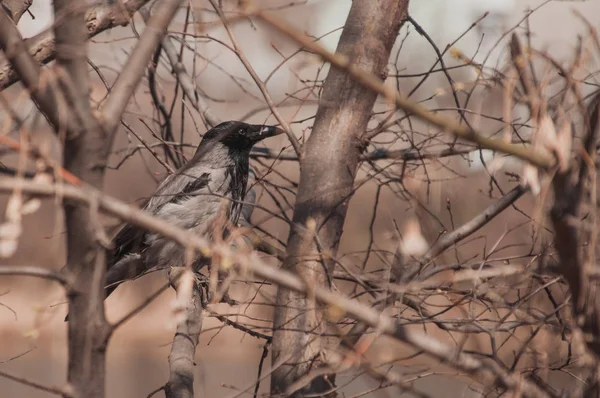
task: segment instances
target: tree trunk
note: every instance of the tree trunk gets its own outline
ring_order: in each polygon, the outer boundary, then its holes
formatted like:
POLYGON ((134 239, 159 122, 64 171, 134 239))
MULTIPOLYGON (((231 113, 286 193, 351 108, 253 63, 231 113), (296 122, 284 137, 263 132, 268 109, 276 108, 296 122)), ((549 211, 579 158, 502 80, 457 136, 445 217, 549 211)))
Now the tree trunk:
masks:
POLYGON ((192 272, 181 267, 171 269, 169 273, 170 284, 177 290, 177 301, 182 318, 179 323, 174 337, 169 358, 170 375, 169 380, 165 386, 165 398, 194 398, 194 370, 196 364, 194 360, 196 348, 198 344, 200 333, 202 329, 202 291, 195 281, 192 272), (179 276, 186 274, 187 278, 179 276))
MULTIPOLYGON (((294 272, 311 284, 328 287, 334 265, 330 259, 335 256, 341 236, 349 199, 352 194, 359 157, 364 144, 362 137, 366 130, 377 94, 354 81, 347 72, 332 67, 325 81, 322 98, 312 133, 305 146, 298 194, 293 217, 293 226, 289 237, 284 268, 294 272)), ((272 395, 285 393, 294 382, 322 364, 325 341, 320 336, 326 329, 323 309, 305 295, 279 287, 274 318, 273 354, 272 395)), ((348 58, 353 65, 379 76, 384 75, 390 52, 406 14, 408 0, 354 0, 337 51, 348 58)), ((326 377, 320 377, 294 395, 322 394, 331 389, 334 381, 326 377)))
MULTIPOLYGON (((110 329, 104 313, 105 250, 97 243, 102 227, 91 209, 64 202, 67 244, 67 272, 74 276, 75 283, 70 293, 70 321, 68 327, 68 381, 76 397, 105 397, 106 342, 110 329)), ((87 30, 84 18, 87 3, 79 0, 54 0, 55 17, 63 21, 54 28, 57 47, 56 70, 61 90, 65 95, 68 105, 78 116, 81 128, 76 131, 67 131, 63 136, 59 125, 57 133, 64 138, 64 168, 95 188, 102 190, 105 166, 110 148, 110 141, 93 114, 89 100, 89 86, 87 58, 87 30)))

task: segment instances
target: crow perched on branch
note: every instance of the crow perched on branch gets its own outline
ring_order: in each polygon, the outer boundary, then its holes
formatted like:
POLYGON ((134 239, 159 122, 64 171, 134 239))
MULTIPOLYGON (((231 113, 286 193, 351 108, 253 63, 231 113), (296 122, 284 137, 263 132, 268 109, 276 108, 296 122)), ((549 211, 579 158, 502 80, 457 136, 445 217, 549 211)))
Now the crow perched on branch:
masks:
MULTIPOLYGON (((224 218, 225 224, 236 226, 239 222, 246 193, 249 171, 249 153, 254 144, 266 138, 281 134, 282 130, 274 126, 252 125, 235 121, 228 121, 220 124, 206 132, 193 158, 185 165, 164 180, 142 208, 172 224, 210 239, 217 234, 228 234, 224 224, 218 217, 224 218)), ((127 224, 119 232, 113 240, 114 249, 108 254, 106 280, 106 298, 110 295, 122 280, 135 278, 151 268, 163 269, 186 264, 186 249, 159 234, 147 231, 134 225, 127 224)), ((197 268, 203 265, 201 255, 197 254, 193 265, 197 268)))

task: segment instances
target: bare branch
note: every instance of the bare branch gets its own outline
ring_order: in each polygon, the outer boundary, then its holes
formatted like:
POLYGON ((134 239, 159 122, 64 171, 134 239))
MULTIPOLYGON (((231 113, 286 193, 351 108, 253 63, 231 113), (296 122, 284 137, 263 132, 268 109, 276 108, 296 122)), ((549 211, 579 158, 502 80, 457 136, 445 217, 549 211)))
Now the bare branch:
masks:
POLYGON ((337 68, 345 70, 358 82, 362 85, 394 102, 396 106, 410 115, 414 115, 420 119, 468 141, 474 142, 484 148, 512 155, 527 161, 541 168, 548 169, 555 163, 553 159, 541 155, 529 148, 507 143, 501 140, 489 138, 463 124, 431 112, 423 106, 405 98, 399 93, 393 89, 384 85, 382 80, 375 75, 364 70, 355 64, 347 57, 338 53, 334 54, 329 52, 320 45, 305 35, 295 30, 275 17, 267 13, 262 12, 257 15, 267 23, 289 36, 306 48, 317 54, 337 68))
MULTIPOLYGON (((194 108, 198 111, 209 126, 213 127, 222 122, 217 115, 211 110, 205 100, 201 97, 196 89, 193 81, 187 72, 185 67, 179 58, 175 47, 169 35, 166 35, 162 41, 161 45, 173 69, 173 72, 182 88, 183 92, 194 108)), ((150 17, 150 12, 145 8, 141 8, 140 13, 146 22, 150 17)))
POLYGON ((0 370, 0 376, 36 389, 42 391, 53 394, 62 396, 65 398, 71 398, 75 396, 65 389, 49 386, 44 385, 16 375, 0 370))
MULTIPOLYGON (((475 148, 467 148, 463 149, 451 147, 443 150, 422 152, 412 148, 395 150, 379 149, 366 153, 360 155, 360 161, 395 160, 409 161, 442 158, 454 156, 463 156, 474 152, 475 148)), ((297 161, 300 159, 294 154, 287 151, 282 153, 274 151, 268 148, 258 148, 254 147, 251 152, 251 157, 256 158, 261 158, 276 159, 282 161, 297 161)))
POLYGON ((96 131, 101 132, 101 127, 92 113, 89 98, 89 85, 87 57, 87 32, 85 22, 85 3, 75 0, 57 0, 53 2, 55 18, 62 22, 54 25, 55 38, 57 50, 56 61, 58 75, 61 87, 66 95, 70 106, 75 110, 85 132, 96 131))
MULTIPOLYGON (((80 204, 87 207, 96 206, 100 210, 117 217, 122 221, 131 223, 154 232, 159 228, 161 233, 184 246, 188 245, 190 237, 195 236, 187 233, 180 229, 166 224, 162 220, 113 198, 105 194, 91 186, 83 184, 79 187, 61 184, 44 184, 26 180, 19 180, 15 178, 5 178, 0 180, 0 192, 11 192, 18 186, 25 192, 41 197, 62 197, 73 204, 80 204)), ((196 248, 201 251, 209 250, 208 241, 198 237, 196 241, 201 245, 196 248)))
MULTIPOLYGON (((120 4, 108 1, 91 6, 85 14, 85 18, 88 38, 92 37, 102 32, 113 28, 117 26, 123 26, 128 24, 133 14, 151 0, 128 0, 120 4)), ((53 60, 56 54, 56 49, 54 36, 52 30, 47 30, 25 41, 25 48, 22 50, 30 54, 37 64, 45 64, 53 60)), ((0 91, 17 82, 21 78, 16 67, 11 66, 11 62, 0 63, 0 91)))
POLYGON ((155 49, 162 40, 166 33, 166 29, 175 15, 182 0, 162 0, 156 6, 155 12, 149 19, 143 34, 133 50, 111 90, 109 96, 102 107, 102 117, 105 130, 112 135, 117 127, 130 99, 142 78, 155 49))
POLYGON ((5 8, 9 15, 16 24, 18 23, 21 17, 29 8, 32 4, 34 0, 0 0, 0 5, 5 8))
POLYGON ((25 86, 29 91, 32 98, 53 126, 56 131, 68 131, 71 136, 79 135, 79 129, 73 113, 68 111, 68 107, 64 106, 65 100, 60 91, 54 89, 57 84, 53 76, 48 73, 43 74, 37 61, 28 53, 24 42, 16 26, 4 10, 0 10, 0 46, 5 53, 9 61, 14 67, 25 86))
POLYGON ((519 389, 524 397, 545 397, 549 395, 533 383, 505 370, 493 361, 484 361, 446 345, 430 335, 415 332, 397 323, 385 315, 359 302, 332 292, 326 289, 310 285, 291 273, 251 260, 240 266, 242 272, 246 269, 259 277, 267 279, 281 286, 305 294, 311 294, 320 302, 340 310, 351 317, 367 324, 375 330, 399 341, 404 342, 453 367, 468 374, 485 386, 501 386, 513 391, 519 389))
MULTIPOLYGON (((493 361, 482 360, 444 344, 432 336, 414 331, 396 323, 393 319, 357 301, 304 281, 290 272, 263 263, 255 253, 237 255, 226 247, 218 246, 210 248, 207 241, 190 232, 174 226, 163 220, 132 207, 107 195, 94 191, 90 188, 78 188, 73 186, 40 184, 27 181, 19 181, 22 190, 33 195, 51 197, 58 195, 88 206, 97 202, 98 208, 123 220, 151 231, 158 232, 181 245, 199 251, 213 250, 223 256, 232 258, 236 263, 234 267, 242 274, 248 272, 291 290, 304 294, 310 293, 317 301, 340 310, 348 316, 365 323, 379 332, 406 343, 471 376, 486 386, 500 385, 510 390, 520 389, 524 397, 547 397, 548 395, 533 383, 501 367, 493 361)), ((11 192, 17 183, 15 179, 0 179, 0 191, 11 192)))
MULTIPOLYGON (((64 203, 67 244, 67 263, 64 272, 74 279, 73 288, 68 292, 70 320, 68 327, 68 381, 77 396, 103 397, 105 392, 106 338, 110 330, 104 314, 105 252, 98 244, 101 226, 91 211, 64 203)), ((54 4, 55 18, 62 22, 54 25, 57 53, 56 74, 60 89, 67 98, 62 104, 63 112, 73 110, 78 120, 77 130, 68 130, 63 150, 64 168, 92 186, 101 189, 104 181, 104 167, 98 167, 105 164, 112 142, 92 112, 89 100, 89 83, 87 57, 87 33, 85 19, 85 2, 78 0, 56 0, 54 4)), ((58 126, 54 125, 56 132, 60 133, 58 126)))
POLYGON ((195 360, 194 359, 195 352, 202 326, 202 293, 199 286, 194 281, 190 271, 183 268, 179 268, 170 270, 170 279, 177 278, 174 282, 178 295, 177 300, 184 300, 183 319, 179 322, 171 348, 169 357, 170 373, 170 377, 168 382, 165 386, 165 393, 167 398, 194 398, 193 388, 195 360), (181 285, 190 281, 193 285, 191 288, 191 297, 181 297, 185 290, 181 285), (188 281, 184 278, 176 276, 182 272, 189 272, 192 280, 188 281))
POLYGON ((235 37, 227 19, 219 5, 215 0, 209 0, 211 4, 219 16, 225 28, 234 48, 236 55, 242 63, 260 90, 267 104, 275 117, 278 121, 285 132, 297 156, 301 158, 302 156, 302 149, 298 140, 294 135, 290 125, 281 114, 278 110, 270 95, 266 86, 255 71, 241 49, 235 37))
POLYGON ((526 193, 528 189, 519 185, 491 205, 483 211, 461 226, 449 233, 443 235, 419 260, 422 265, 432 260, 447 249, 453 245, 469 236, 487 224, 498 215, 514 203, 526 193))
POLYGON ((72 282, 64 275, 58 272, 57 272, 43 268, 31 266, 0 266, 0 275, 11 276, 9 275, 22 276, 27 276, 34 277, 51 280, 60 283, 68 291, 71 287, 72 282))

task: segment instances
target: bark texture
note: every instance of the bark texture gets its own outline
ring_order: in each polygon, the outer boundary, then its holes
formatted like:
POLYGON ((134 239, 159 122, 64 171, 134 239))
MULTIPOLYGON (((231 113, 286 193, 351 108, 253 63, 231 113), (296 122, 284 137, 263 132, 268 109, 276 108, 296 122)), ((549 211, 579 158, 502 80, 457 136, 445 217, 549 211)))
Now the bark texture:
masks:
MULTIPOLYGON (((70 321, 68 327, 68 381, 75 395, 79 397, 105 397, 106 342, 110 328, 105 318, 104 307, 105 251, 97 242, 102 227, 90 209, 64 202, 67 245, 67 272, 74 277, 74 285, 69 294, 70 321)), ((57 49, 55 70, 62 90, 71 109, 77 114, 82 129, 68 132, 64 144, 64 168, 90 185, 101 190, 103 185, 105 167, 111 143, 92 111, 89 100, 89 84, 87 68, 87 31, 84 18, 86 2, 79 0, 54 0, 55 18, 64 21, 54 27, 57 49)))
MULTIPOLYGON (((363 144, 362 136, 365 132, 377 94, 354 80, 347 71, 332 68, 325 81, 320 105, 312 133, 304 147, 299 188, 293 218, 294 226, 290 232, 284 269, 294 272, 311 285, 328 286, 334 264, 331 260, 336 254, 343 228, 349 199, 353 192, 353 185, 363 144)), ((279 287, 274 318, 273 356, 272 395, 283 394, 298 380, 323 363, 325 340, 319 337, 326 329, 323 308, 318 307, 314 300, 304 294, 279 287)), ((337 49, 338 53, 348 58, 351 64, 379 76, 384 76, 391 49, 406 14, 408 0, 357 0, 353 3, 337 49)), ((333 387, 333 380, 320 376, 293 395, 317 394, 323 395, 333 387)))
POLYGON ((18 23, 21 17, 29 8, 32 4, 34 0, 0 0, 0 5, 4 8, 15 23, 18 23))
POLYGON ((169 276, 172 284, 177 290, 177 299, 182 308, 182 319, 177 328, 173 341, 169 358, 170 375, 169 380, 165 387, 166 398, 194 398, 194 386, 195 351, 199 341, 199 337, 202 327, 202 292, 191 276, 192 281, 178 277, 186 270, 179 268, 172 268, 169 276), (192 286, 182 286, 186 284, 190 285, 190 281, 192 286))
MULTIPOLYGON (((122 2, 114 2, 108 1, 95 3, 89 6, 85 14, 85 18, 87 29, 86 34, 88 38, 93 37, 100 33, 118 26, 123 26, 127 25, 135 12, 150 1, 148 0, 129 0, 122 2)), ((25 39, 24 51, 29 54, 37 63, 46 64, 53 60, 56 56, 56 41, 52 30, 46 30, 26 40, 25 39)), ((10 61, 0 62, 0 90, 10 86, 23 78, 15 67, 10 61)), ((9 16, 17 22, 25 10, 26 3, 20 6, 16 0, 3 5, 9 16)), ((23 4, 31 0, 22 0, 23 4)))

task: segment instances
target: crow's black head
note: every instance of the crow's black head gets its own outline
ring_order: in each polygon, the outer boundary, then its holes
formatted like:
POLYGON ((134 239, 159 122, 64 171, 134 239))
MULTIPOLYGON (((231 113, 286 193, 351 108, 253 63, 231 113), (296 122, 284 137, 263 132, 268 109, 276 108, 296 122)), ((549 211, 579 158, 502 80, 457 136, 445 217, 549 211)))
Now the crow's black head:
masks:
POLYGON ((199 149, 208 145, 219 143, 232 150, 249 151, 253 145, 262 140, 279 134, 284 131, 274 126, 257 125, 253 125, 242 122, 234 121, 228 121, 218 125, 206 132, 200 144, 199 149))

